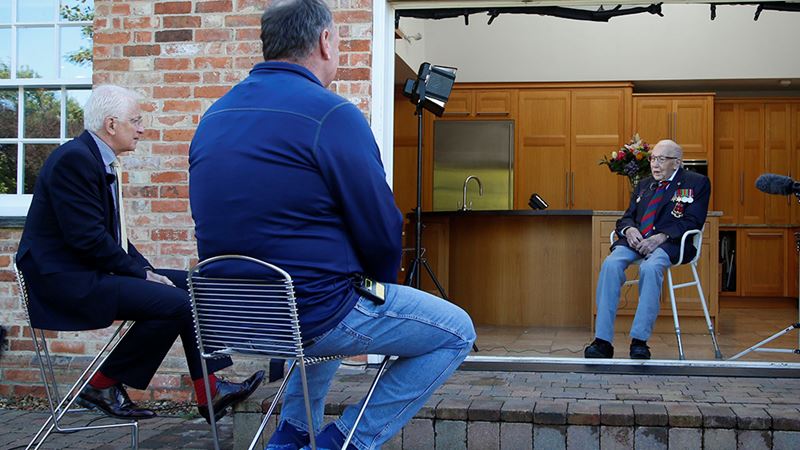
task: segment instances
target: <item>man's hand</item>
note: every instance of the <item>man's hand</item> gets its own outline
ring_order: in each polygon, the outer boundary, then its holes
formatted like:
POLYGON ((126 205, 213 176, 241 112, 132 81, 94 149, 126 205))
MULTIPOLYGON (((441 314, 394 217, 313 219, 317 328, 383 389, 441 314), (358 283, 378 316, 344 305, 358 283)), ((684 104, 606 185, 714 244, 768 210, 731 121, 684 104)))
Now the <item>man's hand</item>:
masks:
POLYGON ((640 231, 635 227, 631 226, 625 229, 625 236, 630 247, 634 249, 638 250, 638 247, 642 241, 643 237, 640 231))
POLYGON ((168 278, 162 275, 156 273, 151 270, 146 270, 146 279, 149 281, 155 282, 163 284, 170 286, 175 287, 174 283, 168 278))
POLYGON ((636 249, 639 253, 646 257, 650 255, 656 249, 667 240, 667 235, 660 233, 649 237, 641 241, 636 249))

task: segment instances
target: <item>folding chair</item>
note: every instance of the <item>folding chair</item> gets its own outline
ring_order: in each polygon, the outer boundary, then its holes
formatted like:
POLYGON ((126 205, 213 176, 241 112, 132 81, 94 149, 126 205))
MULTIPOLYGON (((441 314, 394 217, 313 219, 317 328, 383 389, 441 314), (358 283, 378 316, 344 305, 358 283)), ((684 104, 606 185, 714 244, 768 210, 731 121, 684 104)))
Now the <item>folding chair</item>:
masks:
POLYGON ((131 448, 138 449, 138 422, 134 420, 121 423, 94 425, 71 426, 60 423, 67 413, 83 412, 87 410, 82 408, 72 408, 79 394, 102 365, 133 324, 133 322, 122 322, 117 328, 108 341, 62 398, 60 394, 56 377, 46 340, 45 331, 59 331, 53 330, 35 329, 32 323, 29 311, 29 297, 24 277, 15 264, 14 267, 20 291, 19 295, 25 307, 25 313, 31 330, 31 334, 38 361, 50 411, 50 415, 25 449, 33 448, 38 449, 52 433, 69 433, 85 430, 125 427, 131 427, 131 448))
MULTIPOLYGON (((306 366, 343 358, 347 355, 334 355, 321 357, 305 357, 292 278, 288 273, 276 266, 251 257, 236 255, 226 255, 210 258, 200 262, 189 271, 188 282, 194 316, 207 398, 211 397, 206 360, 233 354, 286 359, 291 361, 286 375, 248 448, 253 449, 284 392, 288 381, 295 369, 299 366, 308 423, 313 424, 306 374, 306 366), (239 265, 248 267, 245 275, 231 275, 214 269, 213 264, 223 262, 239 261, 239 265), (216 277, 212 272, 222 273, 216 277)), ((354 424, 344 443, 343 449, 349 444, 379 380, 390 358, 385 356, 371 385, 354 424)), ((220 449, 213 406, 209 401, 209 412, 215 449, 220 449)), ((311 449, 317 449, 313 430, 309 433, 311 449)))
MULTIPOLYGON (((687 231, 682 235, 678 262, 667 268, 667 278, 674 324, 677 339, 679 355, 679 360, 685 360, 685 356, 682 344, 680 328, 675 296, 675 290, 677 289, 695 286, 698 294, 714 349, 716 359, 722 359, 722 355, 719 348, 698 273, 697 267, 701 252, 703 229, 699 230, 691 230, 687 231), (683 264, 686 242, 691 235, 694 243, 693 244, 697 251, 694 257, 689 263, 693 276, 693 281, 679 284, 674 284, 673 280, 672 269, 673 268, 683 264)), ((638 284, 638 279, 626 281, 623 285, 629 285, 638 284)), ((613 229, 610 235, 610 240, 613 244, 617 232, 613 229)), ((638 265, 639 261, 633 263, 638 265)))

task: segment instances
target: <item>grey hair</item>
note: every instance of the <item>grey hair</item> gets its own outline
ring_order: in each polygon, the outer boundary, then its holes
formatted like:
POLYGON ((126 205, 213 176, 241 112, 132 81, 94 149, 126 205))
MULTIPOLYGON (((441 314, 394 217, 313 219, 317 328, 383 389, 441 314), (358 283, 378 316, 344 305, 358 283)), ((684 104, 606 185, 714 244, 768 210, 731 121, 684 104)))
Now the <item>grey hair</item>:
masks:
POLYGON ((660 146, 664 147, 667 149, 673 150, 678 158, 682 158, 683 154, 683 150, 681 146, 674 141, 669 139, 665 139, 658 142, 654 148, 660 146))
POLYGON ((274 0, 267 8, 261 17, 261 30, 262 50, 265 61, 276 60, 287 60, 295 62, 299 62, 309 56, 314 49, 323 30, 333 26, 333 16, 327 4, 322 0, 274 0))
POLYGON ((141 97, 138 93, 129 89, 115 85, 108 84, 96 86, 92 91, 84 107, 84 129, 95 132, 99 131, 103 128, 105 119, 109 117, 120 117, 125 114, 140 101, 141 97))

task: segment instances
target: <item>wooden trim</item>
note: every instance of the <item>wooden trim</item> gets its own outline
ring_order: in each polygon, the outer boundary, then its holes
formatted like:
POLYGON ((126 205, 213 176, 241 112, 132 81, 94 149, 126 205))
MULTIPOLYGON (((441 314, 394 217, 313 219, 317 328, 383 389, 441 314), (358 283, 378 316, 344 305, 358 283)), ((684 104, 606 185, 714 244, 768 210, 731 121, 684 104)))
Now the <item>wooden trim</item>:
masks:
POLYGON ((453 87, 454 90, 461 89, 563 89, 567 88, 571 89, 580 88, 618 88, 633 87, 633 82, 513 82, 509 83, 501 82, 468 82, 462 83, 456 82, 453 87))
POLYGON ((687 92, 683 93, 632 93, 633 97, 681 97, 685 96, 689 97, 700 96, 716 96, 716 93, 712 92, 687 92))

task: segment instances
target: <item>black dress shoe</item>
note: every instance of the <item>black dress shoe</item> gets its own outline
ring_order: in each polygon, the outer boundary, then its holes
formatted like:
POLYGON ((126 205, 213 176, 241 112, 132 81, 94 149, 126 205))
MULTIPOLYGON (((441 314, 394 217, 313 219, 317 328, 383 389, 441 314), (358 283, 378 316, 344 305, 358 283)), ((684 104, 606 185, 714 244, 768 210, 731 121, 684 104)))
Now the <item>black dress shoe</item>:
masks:
MULTIPOLYGON (((216 393, 212 399, 215 421, 219 420, 227 414, 226 408, 244 400, 252 394, 262 383, 265 373, 263 370, 259 370, 241 383, 234 383, 218 380, 216 386, 216 393)), ((204 417, 209 424, 211 423, 210 418, 209 409, 207 405, 198 405, 198 411, 202 417, 204 417)))
POLYGON ((134 420, 140 420, 156 417, 156 413, 152 410, 138 407, 131 401, 122 385, 119 384, 105 389, 98 389, 88 385, 79 393, 77 403, 86 408, 97 408, 109 416, 121 419, 134 420))
POLYGON ((610 342, 597 338, 595 338, 593 342, 585 349, 584 354, 584 358, 613 358, 614 353, 614 349, 610 342))
POLYGON ((646 343, 647 342, 633 338, 630 347, 630 359, 641 359, 648 360, 651 358, 651 354, 649 348, 646 343))

